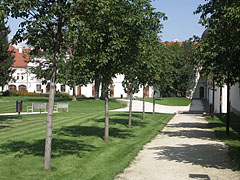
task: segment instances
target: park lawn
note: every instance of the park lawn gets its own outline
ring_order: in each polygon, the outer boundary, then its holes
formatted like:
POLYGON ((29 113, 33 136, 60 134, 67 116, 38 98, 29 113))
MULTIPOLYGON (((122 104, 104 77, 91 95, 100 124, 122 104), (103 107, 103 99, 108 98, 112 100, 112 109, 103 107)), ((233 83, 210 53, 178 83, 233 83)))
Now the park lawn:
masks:
MULTIPOLYGON (((31 106, 33 102, 34 103, 47 103, 48 105, 48 97, 43 97, 25 96, 2 96, 0 100, 0 114, 3 113, 12 113, 16 112, 16 101, 23 101, 23 112, 27 112, 27 106, 31 106)), ((80 110, 84 112, 84 111, 95 110, 95 111, 104 110, 104 104, 105 102, 101 100, 97 100, 84 98, 78 98, 79 103, 72 102, 70 98, 65 98, 55 97, 55 103, 60 102, 69 102, 69 110, 71 111, 75 109, 76 108, 72 108, 72 106, 76 106, 80 107, 76 110, 80 110), (85 103, 80 103, 83 102, 85 103)), ((127 105, 123 102, 120 102, 113 99, 110 99, 110 109, 114 109, 124 107, 127 105)))
MULTIPOLYGON (((80 180, 90 179, 99 180, 108 180, 113 179, 115 175, 123 171, 137 154, 142 149, 143 145, 150 141, 166 124, 173 116, 169 114, 146 114, 146 119, 143 121, 140 113, 133 113, 132 129, 127 128, 128 120, 128 114, 119 112, 110 112, 110 141, 105 143, 103 139, 104 131, 104 102, 99 100, 84 100, 76 102, 71 102, 69 112, 62 112, 53 114, 53 133, 52 156, 52 171, 48 172, 43 170, 44 152, 45 126, 46 114, 11 116, 0 116, 0 179, 23 180, 36 179, 43 180, 47 179, 52 180, 80 180)), ((118 104, 114 101, 109 105, 112 109, 118 106, 125 106, 122 104, 118 104)))
MULTIPOLYGON (((162 98, 155 98, 156 105, 157 104, 171 106, 187 106, 191 103, 191 99, 186 98, 182 97, 166 97, 162 98)), ((153 102, 153 98, 145 98, 146 102, 151 102, 151 103, 153 102)), ((137 98, 137 100, 141 100, 141 102, 143 98, 137 98)))
POLYGON ((228 147, 229 153, 230 158, 231 156, 232 161, 236 163, 236 167, 240 173, 240 131, 240 117, 237 116, 233 114, 231 114, 230 125, 230 133, 228 137, 226 134, 226 114, 221 114, 223 115, 217 114, 216 115, 213 120, 210 116, 207 116, 207 119, 211 127, 215 132, 216 135, 218 139, 224 142, 228 147))

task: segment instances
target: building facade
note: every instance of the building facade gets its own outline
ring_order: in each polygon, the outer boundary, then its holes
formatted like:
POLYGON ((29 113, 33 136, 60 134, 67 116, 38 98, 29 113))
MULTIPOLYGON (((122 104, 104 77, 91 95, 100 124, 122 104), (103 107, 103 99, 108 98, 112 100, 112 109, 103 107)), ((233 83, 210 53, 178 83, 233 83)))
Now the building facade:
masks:
MULTIPOLYGON (((45 84, 43 84, 43 80, 42 79, 38 79, 35 75, 30 72, 30 68, 36 66, 36 65, 30 62, 28 62, 30 58, 27 54, 28 49, 21 48, 15 48, 14 46, 10 46, 9 49, 14 51, 15 59, 15 61, 12 67, 15 71, 13 75, 14 80, 11 81, 4 87, 3 91, 9 90, 10 91, 34 92, 37 93, 48 93, 49 89, 49 83, 45 84)), ((111 93, 110 92, 110 97, 128 97, 128 94, 124 92, 124 90, 122 86, 122 82, 124 79, 124 75, 119 74, 113 79, 113 83, 110 87, 111 93)), ((79 96, 81 95, 87 97, 94 97, 95 93, 95 89, 94 84, 89 83, 85 86, 76 86, 75 92, 79 96)), ((56 91, 59 92, 63 93, 67 93, 70 95, 74 94, 73 93, 73 89, 68 86, 63 84, 58 83, 56 86, 56 91)), ((146 97, 152 97, 153 93, 153 89, 150 87, 146 87, 145 89, 145 93, 146 97)), ((140 89, 138 93, 134 94, 134 96, 141 97, 142 97, 143 93, 143 89, 141 86, 140 89)), ((101 92, 101 87, 100 85, 100 90, 99 95, 101 92)))

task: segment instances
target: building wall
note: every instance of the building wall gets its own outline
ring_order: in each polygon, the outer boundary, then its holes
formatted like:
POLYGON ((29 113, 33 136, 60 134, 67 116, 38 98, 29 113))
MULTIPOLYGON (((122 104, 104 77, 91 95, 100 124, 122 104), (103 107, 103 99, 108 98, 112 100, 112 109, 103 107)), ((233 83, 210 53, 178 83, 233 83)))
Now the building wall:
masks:
POLYGON ((233 112, 239 115, 240 115, 240 86, 239 84, 235 84, 235 85, 231 87, 231 107, 233 108, 231 108, 233 112))

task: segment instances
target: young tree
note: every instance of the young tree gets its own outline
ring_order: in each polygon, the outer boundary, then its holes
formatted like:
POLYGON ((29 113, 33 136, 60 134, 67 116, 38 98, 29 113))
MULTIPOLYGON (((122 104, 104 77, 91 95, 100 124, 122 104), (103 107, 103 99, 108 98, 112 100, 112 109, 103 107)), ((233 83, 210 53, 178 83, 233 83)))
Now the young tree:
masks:
POLYGON ((125 1, 119 0, 111 0, 107 1, 101 0, 99 1, 94 1, 85 8, 91 12, 89 15, 92 20, 89 24, 90 39, 92 52, 91 55, 91 64, 92 70, 96 75, 102 79, 102 91, 105 95, 105 131, 104 140, 109 141, 109 123, 108 102, 109 86, 116 74, 121 73, 126 66, 132 64, 135 60, 132 54, 136 53, 138 47, 138 43, 141 37, 146 36, 147 28, 151 29, 160 27, 160 20, 163 15, 162 13, 154 12, 149 0, 142 1, 138 0, 125 1))
POLYGON ((50 80, 50 89, 46 127, 45 155, 44 160, 44 170, 50 170, 51 156, 52 133, 52 129, 53 111, 55 91, 56 79, 56 75, 60 64, 65 64, 67 47, 65 41, 67 33, 64 33, 68 24, 71 24, 71 18, 74 17, 76 9, 82 5, 78 2, 65 0, 40 1, 30 0, 32 1, 19 0, 21 1, 16 1, 4 0, 4 6, 13 18, 22 18, 23 22, 20 24, 20 28, 17 32, 14 38, 17 42, 24 40, 26 40, 28 45, 32 48, 31 54, 35 57, 39 56, 45 60, 35 62, 39 65, 37 66, 36 70, 38 77, 43 77, 47 80, 50 80))
POLYGON ((3 15, 0 15, 0 87, 2 87, 2 92, 4 88, 4 87, 9 81, 13 79, 13 77, 12 76, 15 70, 11 68, 14 62, 14 57, 12 54, 14 53, 11 51, 9 51, 9 48, 8 35, 10 32, 10 31, 9 27, 6 27, 6 23, 5 19, 3 15))
POLYGON ((139 88, 140 84, 137 78, 136 74, 136 70, 134 66, 127 68, 124 74, 124 82, 123 80, 122 85, 126 94, 127 92, 129 95, 130 100, 129 105, 129 116, 128 127, 131 128, 132 116, 132 102, 133 94, 139 92, 139 88))
POLYGON ((227 135, 229 134, 230 112, 230 87, 236 83, 240 82, 239 73, 240 75, 240 65, 239 61, 240 53, 240 46, 239 42, 240 38, 239 34, 240 10, 240 2, 236 0, 217 1, 209 0, 204 4, 199 6, 195 13, 201 13, 200 23, 208 29, 207 34, 207 38, 201 41, 197 49, 196 55, 198 55, 197 63, 199 67, 201 67, 204 74, 209 77, 214 77, 215 82, 222 85, 223 83, 227 85, 227 116, 226 131, 227 135))

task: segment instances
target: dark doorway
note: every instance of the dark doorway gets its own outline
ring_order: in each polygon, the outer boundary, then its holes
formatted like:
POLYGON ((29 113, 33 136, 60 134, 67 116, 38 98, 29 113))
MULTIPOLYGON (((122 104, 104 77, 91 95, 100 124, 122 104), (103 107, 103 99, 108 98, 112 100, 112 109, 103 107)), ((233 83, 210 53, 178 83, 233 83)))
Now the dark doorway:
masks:
POLYGON ((203 99, 204 97, 204 87, 200 87, 200 99, 203 99))
POLYGON ((81 94, 81 86, 79 85, 77 89, 77 95, 80 96, 81 94))

